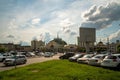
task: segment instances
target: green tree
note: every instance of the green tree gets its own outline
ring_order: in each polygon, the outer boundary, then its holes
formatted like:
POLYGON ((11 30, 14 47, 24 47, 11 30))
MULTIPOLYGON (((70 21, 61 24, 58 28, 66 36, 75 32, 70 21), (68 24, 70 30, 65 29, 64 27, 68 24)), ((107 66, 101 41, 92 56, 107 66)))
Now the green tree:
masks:
POLYGON ((79 52, 86 52, 86 49, 83 47, 79 47, 78 45, 77 50, 79 52))
POLYGON ((59 44, 64 45, 68 44, 66 42, 59 38, 55 38, 53 41, 57 42, 59 44))
POLYGON ((0 52, 6 52, 8 50, 5 48, 0 48, 0 52))
POLYGON ((117 52, 120 52, 120 43, 117 47, 117 52))

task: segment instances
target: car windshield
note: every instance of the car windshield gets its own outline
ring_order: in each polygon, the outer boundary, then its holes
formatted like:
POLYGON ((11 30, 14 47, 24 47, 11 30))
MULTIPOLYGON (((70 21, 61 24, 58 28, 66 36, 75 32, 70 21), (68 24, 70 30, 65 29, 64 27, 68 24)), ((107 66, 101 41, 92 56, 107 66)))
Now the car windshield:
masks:
POLYGON ((8 57, 6 58, 8 59, 15 59, 15 56, 10 56, 8 57))
POLYGON ((4 56, 1 54, 0 52, 0 56, 4 56))
POLYGON ((95 58, 102 58, 104 56, 100 55, 96 55, 96 56, 93 57, 95 58))
POLYGON ((91 58, 91 56, 89 55, 84 55, 83 58, 91 58))
POLYGON ((77 54, 73 56, 76 57, 76 58, 82 55, 79 54, 77 54))

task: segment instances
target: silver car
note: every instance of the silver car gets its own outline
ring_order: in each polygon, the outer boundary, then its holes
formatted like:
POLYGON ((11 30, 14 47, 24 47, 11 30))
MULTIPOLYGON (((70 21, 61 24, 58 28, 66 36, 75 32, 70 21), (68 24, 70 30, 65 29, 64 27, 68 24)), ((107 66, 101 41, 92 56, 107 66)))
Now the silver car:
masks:
POLYGON ((0 53, 0 62, 2 62, 8 57, 14 56, 12 54, 8 53, 0 53))
POLYGON ((28 61, 27 60, 25 55, 18 55, 10 57, 9 57, 4 60, 3 64, 6 66, 10 65, 14 65, 17 64, 15 65, 20 64, 24 64, 28 61))
POLYGON ((54 54, 51 52, 45 52, 44 55, 44 57, 52 57, 54 54))
POLYGON ((93 58, 93 54, 87 54, 82 57, 77 59, 77 62, 80 63, 87 63, 88 65, 88 61, 92 56, 93 58))

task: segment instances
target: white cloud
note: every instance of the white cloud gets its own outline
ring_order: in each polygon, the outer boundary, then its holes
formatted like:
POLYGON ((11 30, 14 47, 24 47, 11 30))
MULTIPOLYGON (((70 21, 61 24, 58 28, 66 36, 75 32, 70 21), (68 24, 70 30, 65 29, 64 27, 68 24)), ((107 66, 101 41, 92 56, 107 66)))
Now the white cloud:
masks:
POLYGON ((40 19, 38 18, 36 18, 32 20, 32 24, 36 24, 40 23, 40 19))
POLYGON ((114 3, 110 3, 104 7, 105 6, 97 6, 99 7, 95 6, 89 9, 90 10, 85 13, 84 14, 84 18, 86 18, 86 21, 82 23, 82 25, 80 26, 87 27, 93 27, 97 29, 101 29, 106 28, 111 25, 114 21, 119 21, 120 19, 120 15, 119 17, 120 11, 120 4, 118 3, 112 2, 114 3))
MULTIPOLYGON (((30 42, 34 36, 38 38, 39 39, 43 39, 45 37, 45 33, 51 34, 50 35, 50 39, 55 38, 58 32, 59 32, 61 38, 62 38, 67 41, 74 43, 76 39, 75 36, 79 34, 79 28, 82 21, 83 23, 83 19, 81 18, 81 14, 86 10, 88 10, 88 8, 94 4, 96 4, 96 6, 101 5, 101 4, 104 5, 109 2, 113 1, 114 0, 106 0, 106 2, 103 0, 97 1, 99 0, 76 0, 71 2, 68 0, 68 2, 64 0, 51 0, 53 1, 45 0, 37 0, 31 5, 33 6, 29 5, 29 6, 26 4, 25 8, 22 8, 21 5, 16 6, 16 7, 9 12, 8 12, 9 14, 3 16, 7 16, 9 19, 10 20, 6 19, 2 22, 0 22, 1 26, 0 29, 0 33, 2 30, 2 34, 1 32, 0 37, 2 37, 2 39, 0 39, 1 43, 2 41, 6 41, 6 38, 2 36, 4 35, 8 35, 10 34, 14 36, 16 42, 23 41, 27 42, 31 43, 30 42), (41 36, 39 35, 42 34, 41 36), (8 29, 10 30, 7 30, 8 29), (68 34, 65 34, 66 33, 68 34)), ((100 13, 96 10, 96 12, 94 15, 94 16, 100 13)), ((119 1, 115 0, 117 2, 119 1)), ((89 12, 91 11, 87 11, 89 12)), ((3 20, 2 18, 1 20, 3 20)))
POLYGON ((120 36, 119 38, 120 34, 120 30, 116 31, 116 32, 112 34, 111 33, 109 37, 110 41, 114 41, 115 43, 116 40, 120 40, 120 36))

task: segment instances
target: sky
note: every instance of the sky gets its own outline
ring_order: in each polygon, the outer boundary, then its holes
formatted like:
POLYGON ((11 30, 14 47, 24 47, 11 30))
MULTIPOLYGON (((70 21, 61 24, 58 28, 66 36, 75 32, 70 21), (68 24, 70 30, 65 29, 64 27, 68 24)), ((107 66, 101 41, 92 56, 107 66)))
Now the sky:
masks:
POLYGON ((77 38, 79 35, 79 28, 82 27, 87 27, 96 28, 96 42, 103 41, 104 43, 107 42, 108 37, 110 42, 115 42, 116 40, 120 40, 120 0, 0 0, 0 43, 10 43, 8 42, 20 43, 23 45, 30 45, 32 40, 36 39, 45 41, 45 43, 47 43, 57 37, 57 35, 69 44, 77 44, 77 38))

